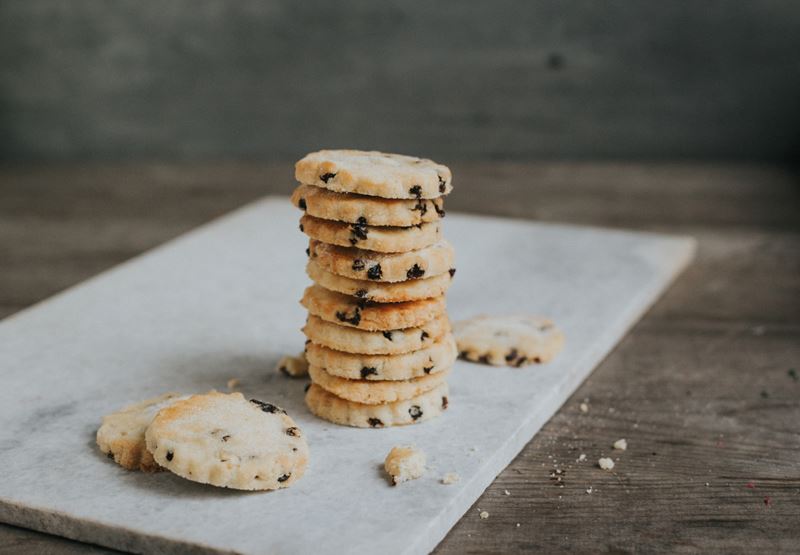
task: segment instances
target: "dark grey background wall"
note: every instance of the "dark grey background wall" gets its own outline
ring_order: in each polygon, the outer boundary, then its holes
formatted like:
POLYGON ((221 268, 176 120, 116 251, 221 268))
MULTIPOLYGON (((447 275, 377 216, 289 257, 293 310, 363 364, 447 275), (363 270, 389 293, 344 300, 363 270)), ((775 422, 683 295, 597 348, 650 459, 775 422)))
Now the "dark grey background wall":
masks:
POLYGON ((475 158, 788 158, 798 147, 800 135, 800 1, 781 1, 482 1, 273 0, 263 1, 197 0, 3 0, 0 4, 0 157, 7 159, 58 159, 293 158, 321 146, 379 148, 451 159, 475 158))

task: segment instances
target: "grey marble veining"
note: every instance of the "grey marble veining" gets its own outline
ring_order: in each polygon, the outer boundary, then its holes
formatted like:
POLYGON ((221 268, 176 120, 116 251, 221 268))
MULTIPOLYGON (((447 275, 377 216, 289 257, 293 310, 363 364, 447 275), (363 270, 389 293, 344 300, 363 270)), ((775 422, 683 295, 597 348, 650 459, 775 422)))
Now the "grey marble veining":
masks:
POLYGON ((533 313, 551 316, 567 334, 566 348, 552 364, 519 368, 495 368, 459 362, 451 375, 450 409, 442 417, 414 427, 368 430, 339 427, 314 418, 303 406, 303 381, 287 379, 272 372, 278 357, 302 350, 304 311, 297 302, 308 281, 304 274, 306 240, 297 230, 298 214, 285 199, 266 199, 250 205, 0 322, 0 469, 0 521, 135 552, 198 551, 256 553, 425 553, 432 548, 692 258, 695 243, 690 239, 448 214, 443 231, 456 247, 458 272, 447 301, 452 319, 483 313, 533 313), (101 416, 133 401, 168 391, 200 392, 213 388, 224 390, 232 377, 240 378, 242 392, 284 406, 306 432, 313 458, 305 477, 291 488, 271 493, 243 493, 196 484, 166 473, 152 475, 125 471, 106 459, 93 442, 101 416), (427 452, 430 469, 422 479, 390 488, 380 468, 388 449, 398 443, 415 443, 427 452), (450 486, 438 483, 446 472, 458 472, 462 481, 450 486))

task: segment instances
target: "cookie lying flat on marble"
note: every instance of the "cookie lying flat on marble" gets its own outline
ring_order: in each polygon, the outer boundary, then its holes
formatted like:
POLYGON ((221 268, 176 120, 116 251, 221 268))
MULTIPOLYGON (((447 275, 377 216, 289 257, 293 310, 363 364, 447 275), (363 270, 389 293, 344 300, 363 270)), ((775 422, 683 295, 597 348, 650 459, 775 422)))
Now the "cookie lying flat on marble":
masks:
POLYGON ((312 413, 321 418, 337 424, 365 428, 379 428, 419 423, 442 414, 449 404, 447 383, 445 382, 435 388, 412 399, 375 405, 357 403, 339 398, 317 385, 312 383, 305 396, 306 405, 312 413))
POLYGON ((391 478, 393 485, 419 478, 425 473, 426 459, 424 452, 413 446, 396 446, 391 449, 384 462, 384 469, 391 478))
POLYGON ((449 369, 444 371, 422 376, 411 380, 380 381, 356 380, 343 378, 329 374, 326 370, 310 365, 309 372, 312 382, 318 385, 327 391, 343 399, 371 405, 410 399, 434 388, 443 382, 449 373, 449 369))
POLYGON ((299 355, 295 356, 288 355, 281 358, 276 366, 276 370, 282 374, 289 377, 296 378, 304 377, 308 375, 308 363, 305 356, 305 353, 300 353, 299 355))
POLYGON ((179 400, 188 398, 175 393, 168 393, 160 396, 127 406, 121 410, 104 417, 101 425, 96 434, 96 440, 98 447, 118 464, 126 469, 152 472, 162 470, 145 447, 145 431, 159 410, 179 400))
POLYGON ((455 323, 453 330, 461 357, 472 361, 495 365, 521 366, 525 364, 548 362, 563 348, 564 334, 549 319, 524 315, 511 316, 480 316, 455 323))
POLYGON ((333 349, 350 353, 375 354, 399 354, 411 352, 424 348, 434 343, 450 331, 450 324, 446 316, 437 318, 419 327, 409 328, 402 330, 378 331, 364 331, 327 322, 313 315, 309 315, 306 324, 302 330, 312 342, 333 349))
POLYGON ((447 273, 455 274, 453 247, 447 241, 442 240, 422 249, 398 253, 381 253, 349 247, 344 247, 320 242, 312 239, 309 245, 308 255, 323 269, 331 273, 350 278, 386 282, 398 282, 414 279, 427 278, 447 273))
POLYGON ((403 252, 425 248, 441 240, 441 222, 430 222, 410 227, 381 227, 358 224, 351 224, 316 218, 308 215, 303 215, 300 220, 300 229, 312 239, 334 245, 349 247, 353 246, 363 249, 380 252, 403 252))
POLYGON ((457 348, 452 334, 447 333, 442 338, 426 348, 408 353, 395 355, 370 355, 350 353, 336 350, 311 342, 306 347, 306 356, 310 364, 324 368, 331 375, 354 380, 407 380, 443 371, 451 367, 457 358, 457 348))
POLYGON ((308 463, 309 449, 303 434, 285 411, 273 405, 256 400, 248 400, 240 393, 227 394, 211 392, 179 401, 159 411, 146 431, 147 448, 158 464, 178 475, 192 481, 241 490, 269 490, 288 487, 302 476, 308 463))
POLYGON ((408 156, 371 151, 345 150, 322 150, 307 155, 295 164, 295 179, 304 184, 314 185, 338 192, 347 192, 387 198, 426 199, 438 197, 451 191, 451 173, 449 168, 430 160, 408 156))
POLYGON ((370 331, 378 331, 400 329, 420 326, 429 321, 446 313, 446 304, 443 296, 427 299, 386 304, 375 303, 326 289, 318 285, 312 285, 305 290, 301 303, 309 313, 327 321, 370 331))
POLYGON ((427 222, 437 221, 445 215, 443 197, 435 199, 388 199, 345 193, 337 193, 315 186, 302 184, 294 190, 291 199, 293 204, 313 217, 362 225, 408 227, 427 222))
POLYGON ((421 300, 442 296, 449 287, 452 281, 450 274, 443 274, 423 279, 419 279, 390 283, 356 279, 340 276, 329 272, 321 268, 314 259, 309 259, 306 268, 307 275, 316 283, 328 290, 356 297, 365 301, 385 303, 395 303, 421 300))

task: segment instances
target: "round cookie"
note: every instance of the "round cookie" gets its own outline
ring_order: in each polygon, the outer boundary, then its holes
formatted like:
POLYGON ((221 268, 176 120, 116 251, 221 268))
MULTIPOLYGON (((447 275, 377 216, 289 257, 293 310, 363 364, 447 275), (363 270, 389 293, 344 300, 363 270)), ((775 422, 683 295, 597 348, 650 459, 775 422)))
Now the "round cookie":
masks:
POLYGON ((423 349, 404 354, 394 355, 369 355, 350 353, 334 350, 312 342, 306 345, 306 357, 310 364, 324 368, 329 374, 353 380, 406 380, 443 371, 451 367, 457 356, 456 344, 452 334, 448 333, 430 346, 423 349))
POLYGON ((310 313, 327 321, 370 331, 375 331, 401 329, 419 326, 437 317, 444 315, 447 309, 444 296, 427 299, 387 304, 373 303, 326 289, 318 285, 312 285, 306 289, 300 302, 310 313))
POLYGON ((302 215, 300 222, 300 229, 310 238, 330 244, 342 246, 355 246, 364 249, 381 252, 402 252, 424 248, 435 243, 441 239, 441 222, 430 222, 411 227, 380 227, 346 223, 320 219, 307 215, 302 215))
POLYGON ((431 345, 450 331, 450 324, 446 316, 434 319, 420 327, 380 332, 365 331, 326 322, 315 316, 309 315, 306 324, 302 330, 312 342, 337 350, 352 353, 375 354, 400 354, 418 350, 431 345))
POLYGON ((362 225, 408 227, 423 223, 436 221, 445 216, 443 197, 432 199, 388 199, 345 193, 336 193, 320 187, 301 184, 294 191, 291 198, 293 204, 311 216, 322 219, 339 221, 362 225))
POLYGON ((314 259, 310 259, 307 264, 306 270, 309 277, 316 283, 329 290, 356 297, 365 301, 385 303, 396 303, 408 301, 414 301, 442 296, 451 285, 451 276, 447 274, 442 274, 428 278, 393 283, 361 280, 344 277, 328 272, 320 267, 314 259))
POLYGON ((256 400, 247 401, 241 393, 226 394, 212 392, 179 401, 159 411, 146 431, 146 445, 156 462, 176 474, 193 481, 242 490, 268 490, 288 487, 302 476, 307 465, 309 453, 307 443, 300 430, 282 408, 256 400))
POLYGON ((422 198, 426 199, 435 198, 450 192, 452 176, 449 168, 430 160, 408 156, 371 151, 345 150, 322 150, 307 155, 295 164, 295 179, 301 183, 318 186, 334 191, 360 194, 388 198, 411 199, 422 198))
POLYGON ((396 426, 419 423, 437 416, 447 409, 449 403, 447 382, 444 382, 431 390, 411 399, 375 405, 357 403, 339 398, 317 385, 312 383, 305 396, 306 405, 312 413, 321 418, 337 424, 365 428, 375 428, 396 426))
POLYGON ((384 381, 354 380, 338 377, 330 374, 323 369, 315 366, 309 366, 309 374, 313 383, 318 385, 327 391, 343 399, 366 404, 377 404, 404 400, 412 398, 432 389, 445 381, 445 377, 449 374, 449 369, 410 380, 384 381))
POLYGON ((119 411, 103 417, 102 424, 96 433, 96 440, 98 447, 118 464, 126 469, 153 472, 162 470, 147 450, 145 443, 145 432, 158 411, 179 400, 188 398, 175 393, 168 393, 163 395, 128 406, 119 411))
POLYGON ((354 248, 338 246, 310 240, 308 254, 322 269, 338 275, 355 279, 369 279, 386 282, 397 282, 421 278, 428 278, 449 272, 451 276, 455 274, 454 259, 454 249, 446 240, 442 240, 422 249, 399 253, 381 253, 354 248))
POLYGON ((550 320, 534 316, 520 315, 510 316, 480 316, 455 323, 453 330, 461 357, 473 361, 495 365, 506 365, 518 367, 524 364, 548 362, 563 348, 564 335, 550 320))

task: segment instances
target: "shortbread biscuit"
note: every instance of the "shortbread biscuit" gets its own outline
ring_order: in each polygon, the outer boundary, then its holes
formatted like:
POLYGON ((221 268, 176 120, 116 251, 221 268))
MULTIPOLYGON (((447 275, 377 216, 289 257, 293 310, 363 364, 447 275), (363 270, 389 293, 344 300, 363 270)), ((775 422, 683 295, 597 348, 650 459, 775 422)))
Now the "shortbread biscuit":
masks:
POLYGON ((446 273, 455 274, 454 250, 448 242, 443 240, 422 249, 399 253, 381 253, 348 247, 343 247, 310 240, 308 254, 322 269, 338 275, 355 279, 369 279, 374 281, 397 282, 413 279, 428 278, 446 273))
POLYGON ((425 473, 426 465, 426 457, 423 451, 413 446, 397 446, 391 449, 384 462, 384 469, 391 478, 394 485, 421 477, 425 473))
POLYGON ((101 425, 96 434, 96 440, 99 448, 117 463, 127 469, 132 470, 138 469, 144 471, 152 472, 162 470, 147 450, 145 444, 145 431, 159 410, 179 400, 188 398, 175 393, 169 393, 128 406, 119 411, 104 417, 101 425))
POLYGON ((418 350, 433 344, 450 331, 450 325, 446 316, 437 318, 421 326, 402 330, 378 331, 373 332, 360 330, 327 322, 313 315, 309 315, 303 330, 308 339, 315 343, 337 350, 353 353, 374 354, 400 354, 418 350))
POLYGON ((435 388, 412 399, 375 405, 357 403, 339 398, 317 385, 312 383, 305 396, 306 405, 312 413, 321 418, 337 424, 365 428, 378 428, 419 423, 440 415, 449 405, 449 391, 446 381, 435 388))
POLYGON ((321 268, 314 259, 309 259, 306 269, 308 275, 313 281, 326 289, 344 294, 353 296, 366 301, 385 303, 395 303, 427 299, 442 296, 450 286, 452 280, 450 274, 442 274, 428 278, 393 283, 354 279, 333 274, 321 268))
POLYGON ((309 313, 327 321, 370 331, 394 330, 419 326, 437 317, 444 315, 447 309, 444 296, 427 299, 386 304, 375 303, 332 291, 318 285, 312 285, 305 290, 301 303, 309 313))
POLYGON ((408 227, 423 223, 436 221, 445 216, 444 206, 444 198, 407 200, 403 199, 390 199, 345 193, 336 193, 320 187, 300 184, 293 193, 291 199, 294 205, 313 217, 362 225, 408 227))
POLYGON ((453 330, 461 357, 472 361, 495 365, 506 365, 518 367, 526 364, 548 362, 563 348, 564 335, 550 320, 539 317, 522 315, 510 316, 480 316, 459 322, 454 325, 453 330))
POLYGON ((357 380, 347 379, 332 375, 321 368, 310 365, 309 372, 312 382, 318 385, 329 392, 343 399, 366 404, 377 404, 410 399, 434 388, 443 382, 449 373, 449 369, 444 371, 409 380, 383 381, 357 380))
POLYGON ((306 468, 309 454, 308 446, 301 431, 283 409, 257 400, 248 400, 240 393, 227 394, 211 392, 179 401, 159 411, 146 431, 146 443, 156 462, 176 474, 193 481, 242 490, 268 490, 288 487, 302 476, 306 468))
POLYGON ((311 342, 306 345, 306 356, 310 364, 324 368, 329 374, 353 380, 407 380, 444 371, 452 366, 457 356, 456 344, 452 334, 448 333, 438 341, 423 349, 400 355, 369 355, 349 353, 339 351, 311 342))
POLYGON ((402 252, 424 248, 441 240, 441 222, 430 222, 410 227, 381 227, 358 224, 351 224, 317 218, 307 215, 303 215, 300 220, 300 229, 310 238, 330 244, 348 247, 355 246, 361 249, 382 252, 402 252))
POLYGON ((345 150, 322 150, 307 155, 295 164, 295 178, 302 183, 314 185, 338 192, 354 193, 387 198, 425 199, 438 197, 451 191, 451 173, 449 168, 430 160, 408 156, 371 151, 345 150))

